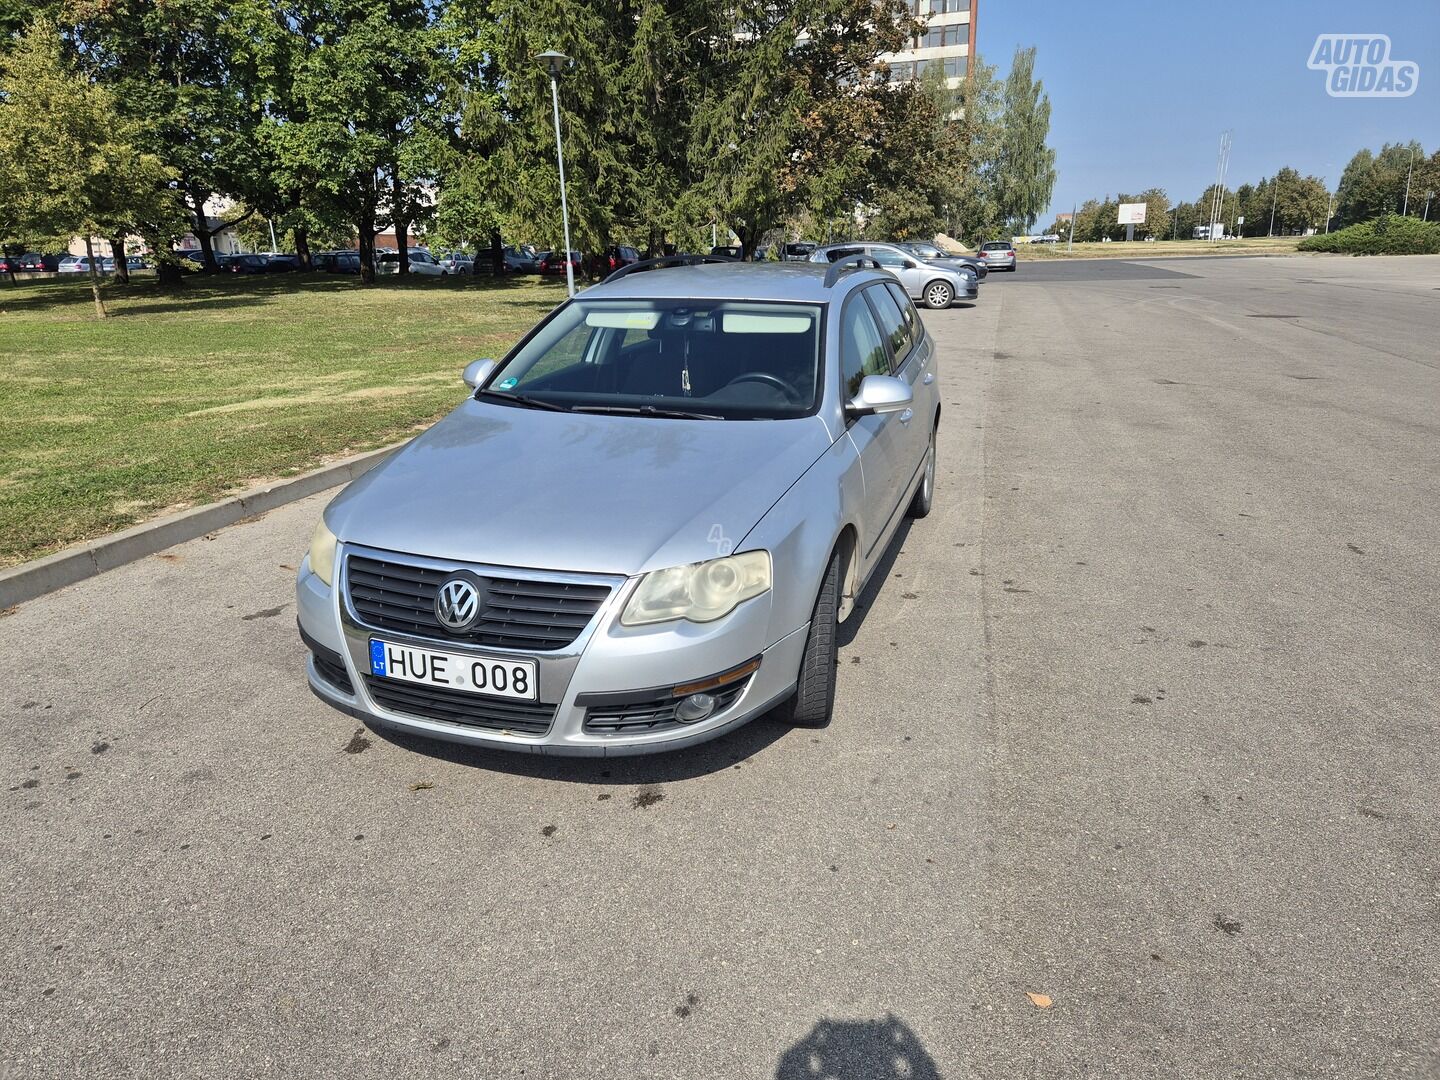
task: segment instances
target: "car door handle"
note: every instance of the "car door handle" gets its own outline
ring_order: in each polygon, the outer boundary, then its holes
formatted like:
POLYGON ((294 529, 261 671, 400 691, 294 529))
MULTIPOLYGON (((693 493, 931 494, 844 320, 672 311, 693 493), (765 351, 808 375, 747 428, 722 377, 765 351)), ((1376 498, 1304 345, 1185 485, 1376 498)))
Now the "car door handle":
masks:
POLYGON ((929 385, 934 382, 935 376, 933 372, 929 372, 924 377, 922 381, 923 385, 929 385))
POLYGON ((908 408, 899 414, 898 419, 901 424, 909 424, 913 418, 914 414, 912 409, 908 408))

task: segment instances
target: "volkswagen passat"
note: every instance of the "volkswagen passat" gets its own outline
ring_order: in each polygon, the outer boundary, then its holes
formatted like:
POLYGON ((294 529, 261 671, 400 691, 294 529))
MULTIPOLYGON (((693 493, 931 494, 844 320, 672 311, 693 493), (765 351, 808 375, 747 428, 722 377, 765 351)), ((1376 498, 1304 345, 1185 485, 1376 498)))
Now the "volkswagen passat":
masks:
POLYGON ((629 266, 553 311, 502 360, 475 361, 464 373, 471 392, 454 412, 344 490, 326 509, 297 576, 298 612, 311 687, 324 701, 364 721, 466 743, 559 754, 634 754, 698 743, 773 709, 794 725, 823 726, 834 702, 837 631, 905 515, 927 515, 933 495, 939 405, 933 343, 900 283, 862 257, 831 265, 749 264, 682 256, 629 266))

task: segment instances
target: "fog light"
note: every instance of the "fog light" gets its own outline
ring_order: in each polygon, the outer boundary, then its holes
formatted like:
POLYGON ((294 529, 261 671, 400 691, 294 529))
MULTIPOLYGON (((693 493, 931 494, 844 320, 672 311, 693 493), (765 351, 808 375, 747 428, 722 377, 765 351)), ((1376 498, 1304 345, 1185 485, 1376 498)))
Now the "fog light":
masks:
POLYGON ((697 722, 706 718, 715 710, 716 700, 712 695, 704 693, 697 693, 689 696, 680 702, 676 710, 676 718, 683 723, 697 722))

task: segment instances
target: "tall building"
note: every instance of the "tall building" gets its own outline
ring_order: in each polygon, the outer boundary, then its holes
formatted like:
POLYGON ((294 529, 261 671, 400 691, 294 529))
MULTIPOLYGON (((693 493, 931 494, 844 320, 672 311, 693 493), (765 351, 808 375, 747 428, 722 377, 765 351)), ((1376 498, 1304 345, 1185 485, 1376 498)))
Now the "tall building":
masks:
POLYGON ((890 66, 892 80, 904 81, 920 77, 934 64, 941 67, 951 88, 957 86, 967 73, 969 58, 975 51, 976 10, 979 0, 910 0, 915 14, 926 23, 926 30, 913 41, 911 48, 881 57, 890 66))

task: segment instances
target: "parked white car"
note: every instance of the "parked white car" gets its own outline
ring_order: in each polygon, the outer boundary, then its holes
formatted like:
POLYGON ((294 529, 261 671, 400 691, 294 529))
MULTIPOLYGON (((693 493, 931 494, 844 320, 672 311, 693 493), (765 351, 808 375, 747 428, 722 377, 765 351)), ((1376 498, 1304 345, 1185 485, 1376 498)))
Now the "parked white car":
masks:
MULTIPOLYGON (((410 273, 421 276, 448 277, 447 269, 440 264, 428 250, 421 248, 407 248, 410 273)), ((376 252, 376 270, 378 274, 397 274, 399 265, 399 252, 376 252)))

